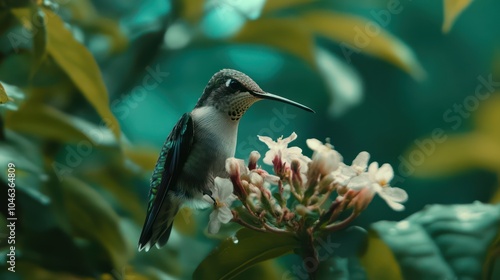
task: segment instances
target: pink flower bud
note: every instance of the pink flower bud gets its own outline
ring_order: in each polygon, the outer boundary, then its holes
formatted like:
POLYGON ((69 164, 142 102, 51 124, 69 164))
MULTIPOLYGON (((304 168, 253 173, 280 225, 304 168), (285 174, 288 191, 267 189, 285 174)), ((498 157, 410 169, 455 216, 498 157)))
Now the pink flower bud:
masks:
POLYGON ((256 169, 257 165, 257 161, 259 160, 261 156, 259 152, 255 151, 252 151, 250 154, 248 166, 249 170, 253 170, 256 169))

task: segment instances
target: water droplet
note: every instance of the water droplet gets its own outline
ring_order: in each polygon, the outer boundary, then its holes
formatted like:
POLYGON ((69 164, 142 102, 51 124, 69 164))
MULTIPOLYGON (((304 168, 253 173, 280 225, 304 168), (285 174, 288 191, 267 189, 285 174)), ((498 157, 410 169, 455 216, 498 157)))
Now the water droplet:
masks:
POLYGON ((232 238, 231 236, 232 241, 234 244, 238 244, 239 240, 238 241, 237 237, 233 236, 232 238))

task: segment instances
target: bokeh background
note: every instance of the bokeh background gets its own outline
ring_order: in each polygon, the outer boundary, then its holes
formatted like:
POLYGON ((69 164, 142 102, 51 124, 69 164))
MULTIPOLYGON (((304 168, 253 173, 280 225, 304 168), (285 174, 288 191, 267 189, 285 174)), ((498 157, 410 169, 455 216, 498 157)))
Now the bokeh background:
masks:
MULTIPOLYGON (((310 155, 305 143, 308 138, 329 139, 349 164, 359 151, 367 150, 374 161, 391 163, 397 173, 392 185, 405 189, 410 196, 404 212, 394 212, 378 197, 355 223, 366 229, 380 220, 399 221, 431 204, 469 204, 475 202, 493 203, 499 201, 500 147, 500 31, 497 18, 500 2, 491 0, 462 1, 358 0, 252 0, 176 1, 162 0, 98 1, 84 0, 32 1, 0 1, 0 81, 4 89, 0 96, 0 164, 16 163, 16 212, 18 216, 16 274, 2 269, 0 279, 190 279, 195 268, 216 245, 237 228, 229 226, 218 236, 208 236, 205 230, 208 212, 183 209, 176 222, 172 238, 166 249, 137 253, 136 244, 144 219, 149 177, 161 145, 180 116, 193 108, 210 77, 221 68, 234 68, 248 74, 265 90, 305 104, 317 112, 313 114, 267 100, 256 104, 241 119, 236 157, 246 158, 252 149, 265 153, 265 145, 257 141, 257 134, 275 138, 297 132, 298 138, 294 143, 310 155)), ((240 277, 274 279, 301 261, 292 255, 256 266, 240 277)), ((2 219, 0 246, 7 253, 7 230, 2 219)), ((7 175, 2 171, 2 206, 7 200, 7 175)), ((355 277, 367 277, 363 271, 355 277)))

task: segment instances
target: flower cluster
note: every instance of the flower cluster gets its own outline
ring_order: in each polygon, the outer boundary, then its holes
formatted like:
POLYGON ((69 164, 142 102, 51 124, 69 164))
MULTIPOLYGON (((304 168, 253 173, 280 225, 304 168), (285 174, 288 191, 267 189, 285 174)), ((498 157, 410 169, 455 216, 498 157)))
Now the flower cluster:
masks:
POLYGON ((274 175, 270 174, 257 165, 261 155, 255 151, 251 153, 247 165, 242 159, 230 158, 226 160, 226 169, 230 178, 216 178, 213 190, 213 197, 205 197, 208 202, 215 202, 214 210, 210 216, 209 232, 217 233, 222 223, 233 221, 257 231, 312 236, 316 233, 329 232, 344 228, 366 208, 377 193, 393 209, 399 211, 404 209, 403 203, 409 198, 404 190, 388 185, 395 174, 389 164, 380 165, 376 162, 369 163, 370 154, 366 152, 360 152, 350 165, 345 164, 341 155, 330 143, 325 144, 316 139, 307 139, 307 146, 314 152, 311 158, 303 155, 300 147, 287 147, 297 136, 294 132, 289 137, 275 141, 268 137, 258 136, 269 148, 262 162, 273 167, 274 175), (340 214, 346 210, 352 210, 349 217, 339 221, 340 214))

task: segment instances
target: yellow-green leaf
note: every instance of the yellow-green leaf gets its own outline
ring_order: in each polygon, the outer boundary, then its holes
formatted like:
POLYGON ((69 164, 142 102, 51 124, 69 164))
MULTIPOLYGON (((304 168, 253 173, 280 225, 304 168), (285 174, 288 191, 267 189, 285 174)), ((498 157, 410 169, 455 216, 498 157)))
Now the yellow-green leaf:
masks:
POLYGON ((272 12, 278 10, 289 8, 300 5, 306 4, 317 1, 318 0, 267 0, 265 5, 264 8, 263 13, 267 13, 272 12))
POLYGON ((389 247, 372 231, 369 236, 367 248, 363 254, 361 258, 361 262, 367 274, 369 279, 376 279, 397 280, 402 279, 401 271, 397 262, 396 261, 394 256, 389 247))
POLYGON ((349 63, 351 54, 362 52, 387 61, 399 67, 417 79, 423 78, 425 73, 416 56, 412 50, 403 42, 388 32, 384 30, 375 22, 356 16, 324 11, 313 11, 302 14, 299 18, 305 25, 308 29, 317 34, 332 40, 339 42, 344 56, 349 63))
POLYGON ((76 41, 69 30, 65 28, 64 23, 58 15, 47 9, 44 10, 48 18, 47 23, 48 43, 47 41, 47 51, 67 74, 89 102, 96 110, 102 118, 104 122, 111 130, 115 134, 116 139, 120 139, 121 133, 119 124, 117 120, 110 110, 108 93, 102 78, 101 72, 95 60, 92 55, 83 45, 76 41))
POLYGON ((270 46, 298 57, 309 63, 313 67, 315 67, 314 50, 314 43, 312 34, 308 30, 304 28, 300 22, 292 19, 284 19, 265 18, 254 21, 247 22, 240 32, 233 38, 233 40, 240 43, 255 44, 261 44, 270 46))
POLYGON ((443 32, 446 33, 450 31, 454 23, 460 14, 471 4, 473 0, 444 0, 444 20, 442 28, 443 32))
POLYGON ((105 248, 112 260, 116 268, 121 268, 127 261, 130 256, 125 239, 120 229, 119 222, 120 218, 106 200, 96 191, 84 182, 72 177, 68 177, 62 181, 61 186, 62 195, 64 203, 64 208, 71 224, 72 229, 76 235, 96 243, 105 248))
POLYGON ((8 100, 9 102, 9 98, 6 92, 4 87, 3 86, 1 82, 0 85, 0 104, 3 104, 7 102, 8 100))
POLYGON ((500 167, 500 143, 483 134, 474 132, 472 133, 454 136, 450 136, 442 143, 437 143, 430 139, 417 140, 420 143, 430 143, 428 144, 416 145, 405 155, 405 159, 409 168, 414 170, 414 175, 421 176, 431 176, 448 175, 471 168, 482 168, 493 171, 499 171, 500 167), (435 148, 430 148, 433 144, 435 148))
POLYGON ((180 14, 182 18, 192 23, 195 23, 200 20, 204 12, 204 0, 182 0, 180 4, 181 8, 180 9, 180 14))
POLYGON ((488 97, 487 101, 481 102, 479 109, 475 112, 473 116, 476 129, 482 133, 486 135, 490 136, 494 139, 500 144, 500 92, 492 93, 490 97, 488 97))
POLYGON ((42 104, 30 102, 20 108, 20 110, 8 114, 6 118, 6 126, 16 131, 39 136, 64 143, 76 143, 83 140, 89 141, 92 145, 109 147, 117 145, 111 131, 105 127, 100 127, 80 118, 66 114, 52 107, 42 104))
POLYGON ((124 153, 125 156, 130 159, 144 170, 148 170, 149 171, 153 170, 159 155, 159 151, 149 148, 132 146, 128 145, 123 145, 124 153))

